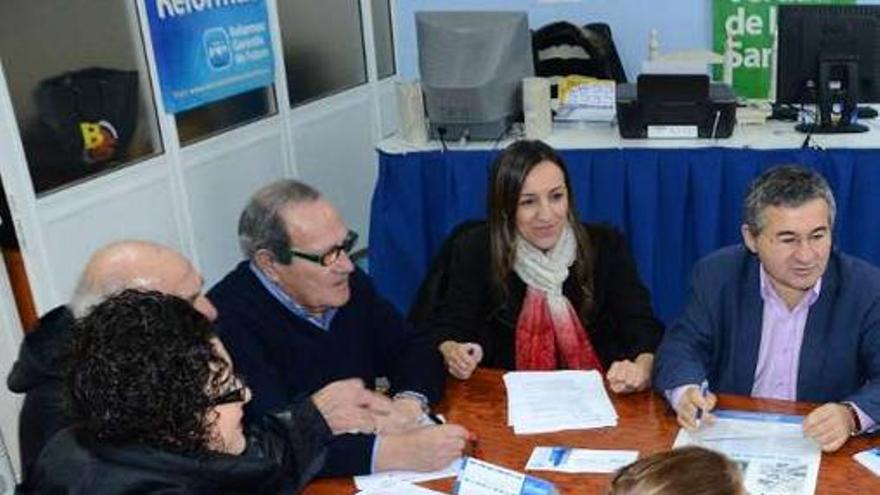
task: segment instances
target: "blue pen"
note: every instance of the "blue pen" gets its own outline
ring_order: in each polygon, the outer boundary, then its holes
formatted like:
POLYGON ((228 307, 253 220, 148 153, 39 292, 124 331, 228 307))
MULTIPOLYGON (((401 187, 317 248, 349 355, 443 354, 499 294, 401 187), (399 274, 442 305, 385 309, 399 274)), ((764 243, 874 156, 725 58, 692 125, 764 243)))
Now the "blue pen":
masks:
MULTIPOLYGON (((705 378, 700 385, 700 393, 701 397, 705 399, 707 397, 708 389, 708 382, 705 378)), ((696 425, 699 429, 703 412, 703 408, 698 408, 695 415, 696 425)))

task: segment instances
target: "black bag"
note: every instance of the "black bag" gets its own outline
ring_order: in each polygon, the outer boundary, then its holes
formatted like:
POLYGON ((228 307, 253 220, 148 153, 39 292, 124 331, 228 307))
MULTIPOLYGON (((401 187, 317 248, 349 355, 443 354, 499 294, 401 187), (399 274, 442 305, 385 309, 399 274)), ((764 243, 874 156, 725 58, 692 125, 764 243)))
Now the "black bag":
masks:
MULTIPOLYGON (((581 75, 614 80, 620 83, 626 82, 627 78, 612 37, 610 26, 604 23, 593 23, 580 27, 565 21, 559 21, 544 26, 534 32, 532 36, 536 76, 552 78, 573 75, 581 75)), ((551 91, 556 98, 556 85, 554 81, 551 91)))
POLYGON ((100 68, 86 68, 44 80, 36 87, 35 96, 40 121, 49 128, 53 139, 69 158, 79 157, 84 163, 98 163, 123 158, 136 127, 139 102, 137 72, 100 68))

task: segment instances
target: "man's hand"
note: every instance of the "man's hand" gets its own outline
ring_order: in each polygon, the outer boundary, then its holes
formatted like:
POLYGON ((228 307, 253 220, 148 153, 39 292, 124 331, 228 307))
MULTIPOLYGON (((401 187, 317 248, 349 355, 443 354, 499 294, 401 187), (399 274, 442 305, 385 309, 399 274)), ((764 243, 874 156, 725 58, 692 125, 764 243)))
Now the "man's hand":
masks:
POLYGON ((806 416, 803 425, 804 433, 818 442, 824 452, 833 452, 839 449, 847 440, 850 436, 850 432, 854 430, 855 424, 848 408, 844 405, 836 403, 827 403, 815 409, 806 416))
POLYGON ((606 378, 612 391, 616 393, 629 393, 641 391, 646 389, 650 386, 651 380, 651 374, 654 358, 653 354, 647 353, 643 353, 636 357, 634 361, 630 360, 614 361, 606 374, 606 378))
POLYGON ((404 432, 418 426, 419 421, 423 414, 422 406, 421 402, 414 398, 408 397, 401 397, 393 400, 387 414, 377 414, 375 417, 377 428, 376 433, 384 434, 404 432))
POLYGON ((460 343, 448 340, 440 344, 439 349, 443 356, 445 364, 450 374, 457 378, 464 380, 470 377, 474 370, 481 361, 483 357, 483 351, 481 345, 474 343, 460 343))
POLYGON ((675 407, 677 415, 677 420, 680 426, 690 431, 696 430, 700 426, 700 422, 712 423, 715 419, 713 415, 708 412, 715 408, 717 401, 717 397, 709 391, 705 397, 701 395, 699 386, 694 385, 686 388, 675 407), (702 410, 700 421, 697 420, 697 411, 702 410))
POLYGON ((388 415, 392 405, 391 400, 380 394, 366 389, 360 379, 353 378, 333 382, 327 385, 312 395, 311 399, 324 418, 333 434, 352 433, 373 433, 377 430, 376 417, 383 414, 388 415))
POLYGON ((382 435, 374 464, 376 472, 394 470, 433 471, 447 467, 450 463, 461 456, 471 433, 461 426, 452 424, 442 425, 421 427, 397 434, 382 435))

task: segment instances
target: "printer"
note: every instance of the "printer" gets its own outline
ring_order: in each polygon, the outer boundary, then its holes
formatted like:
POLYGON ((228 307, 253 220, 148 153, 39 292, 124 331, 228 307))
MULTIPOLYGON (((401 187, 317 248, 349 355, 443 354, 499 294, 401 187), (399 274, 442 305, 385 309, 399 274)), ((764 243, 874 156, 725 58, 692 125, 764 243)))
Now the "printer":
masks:
POLYGON ((622 138, 727 138, 731 136, 735 124, 736 98, 730 84, 710 83, 708 75, 658 74, 640 74, 636 84, 622 83, 617 86, 616 105, 619 131, 622 138))

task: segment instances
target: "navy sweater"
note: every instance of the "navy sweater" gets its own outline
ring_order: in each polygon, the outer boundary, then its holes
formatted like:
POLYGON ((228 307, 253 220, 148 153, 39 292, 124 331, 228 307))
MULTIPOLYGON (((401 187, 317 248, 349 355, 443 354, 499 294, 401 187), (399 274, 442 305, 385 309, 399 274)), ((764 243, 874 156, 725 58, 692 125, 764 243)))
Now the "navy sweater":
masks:
MULTIPOLYGON (((424 394, 432 403, 440 400, 445 376, 441 357, 434 345, 431 336, 408 325, 394 308, 377 293, 367 275, 357 269, 350 278, 351 297, 348 303, 339 309, 326 331, 295 315, 270 294, 251 270, 248 261, 244 261, 209 291, 208 296, 220 313, 217 323, 221 338, 233 358, 237 370, 245 376, 254 396, 245 409, 247 422, 300 397, 313 393, 334 380, 356 377, 363 379, 367 386, 372 387, 377 377, 388 377, 393 391, 409 390, 424 394)), ((323 475, 337 476, 369 473, 374 439, 373 435, 342 435, 331 443, 323 475)))

